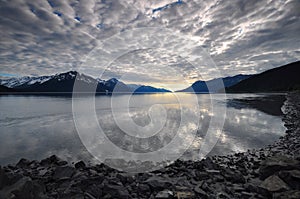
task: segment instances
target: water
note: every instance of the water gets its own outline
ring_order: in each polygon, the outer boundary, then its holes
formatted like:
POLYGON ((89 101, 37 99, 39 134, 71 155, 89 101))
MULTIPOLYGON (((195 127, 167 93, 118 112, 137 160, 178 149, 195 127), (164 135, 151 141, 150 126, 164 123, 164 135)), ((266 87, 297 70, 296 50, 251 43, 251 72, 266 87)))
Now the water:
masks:
POLYGON ((285 129, 281 117, 269 115, 258 110, 249 108, 242 108, 238 109, 227 105, 227 100, 243 98, 253 97, 257 95, 228 95, 226 100, 215 94, 211 101, 210 95, 203 94, 199 95, 180 94, 180 99, 172 94, 151 94, 147 95, 135 95, 130 97, 123 95, 114 97, 104 96, 96 96, 94 105, 91 97, 75 98, 79 115, 74 122, 72 111, 72 98, 66 97, 24 96, 0 96, 0 164, 3 165, 17 162, 21 158, 35 159, 40 160, 54 154, 69 161, 85 160, 94 162, 93 158, 84 145, 88 144, 97 155, 120 159, 120 155, 102 145, 103 140, 107 139, 120 149, 142 155, 153 152, 165 147, 170 147, 167 151, 169 157, 180 154, 185 148, 187 143, 191 144, 180 158, 198 160, 199 156, 199 150, 209 129, 211 130, 213 136, 218 135, 218 139, 209 140, 218 143, 209 146, 213 149, 206 155, 224 155, 236 152, 242 152, 248 149, 263 147, 272 143, 285 133, 285 129), (221 110, 226 107, 226 118, 223 127, 219 133, 214 126, 209 126, 214 119, 217 124, 222 118, 221 110), (93 123, 89 107, 95 107, 97 118, 97 124, 93 123), (106 137, 98 137, 97 125, 101 126, 106 137), (171 143, 178 134, 178 144, 171 147, 171 143), (192 99, 196 99, 199 106, 198 110, 192 99), (76 131, 75 122, 80 129, 80 135, 76 131), (189 133, 195 131, 195 138, 189 133), (113 102, 114 107, 113 112, 110 107, 113 102), (181 105, 177 102, 182 99, 181 105), (215 107, 212 112, 212 103, 215 107))

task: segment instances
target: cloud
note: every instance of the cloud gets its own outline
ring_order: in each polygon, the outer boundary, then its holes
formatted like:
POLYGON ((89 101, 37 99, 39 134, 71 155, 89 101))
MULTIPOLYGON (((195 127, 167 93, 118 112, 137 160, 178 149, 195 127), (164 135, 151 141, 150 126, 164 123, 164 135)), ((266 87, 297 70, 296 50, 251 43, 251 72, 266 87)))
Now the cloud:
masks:
MULTIPOLYGON (((41 1, 19 0, 9 1, 1 0, 0 5, 0 29, 0 72, 24 75, 56 73, 73 69, 79 69, 92 75, 97 76, 95 68, 80 68, 80 64, 85 60, 89 53, 93 49, 106 39, 119 32, 145 27, 162 27, 185 35, 187 40, 193 38, 209 53, 221 72, 224 76, 242 73, 256 73, 294 61, 299 60, 300 56, 299 46, 300 38, 300 2, 296 0, 281 1, 263 0, 245 1, 241 0, 225 1, 219 0, 205 1, 193 0, 187 1, 165 0, 135 0, 123 1, 111 0, 103 1, 89 0, 83 1, 69 0, 63 1, 55 0, 41 1)), ((173 55, 163 55, 156 52, 136 51, 119 61, 120 67, 114 71, 110 71, 112 75, 117 75, 125 71, 140 75, 139 81, 145 80, 154 81, 171 78, 174 74, 167 72, 161 64, 168 65, 192 75, 186 76, 189 81, 193 79, 193 73, 186 61, 173 55), (151 76, 147 67, 143 73, 135 71, 133 66, 134 62, 144 64, 153 64, 151 76)), ((206 79, 213 76, 210 68, 199 66, 206 79)), ((163 35, 167 40, 173 36, 171 35, 163 35)), ((182 45, 183 41, 176 41, 178 46, 182 45)), ((132 37, 139 37, 143 35, 132 35, 132 37)))

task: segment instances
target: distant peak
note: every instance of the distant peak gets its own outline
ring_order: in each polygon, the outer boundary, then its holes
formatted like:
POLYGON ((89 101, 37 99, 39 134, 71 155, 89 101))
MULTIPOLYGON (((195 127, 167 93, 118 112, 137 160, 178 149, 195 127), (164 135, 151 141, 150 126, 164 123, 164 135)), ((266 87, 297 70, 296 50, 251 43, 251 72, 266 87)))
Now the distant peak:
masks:
POLYGON ((70 70, 72 71, 69 71, 63 74, 67 74, 76 75, 80 73, 74 70, 70 70))
POLYGON ((112 78, 107 81, 115 83, 119 82, 119 80, 115 78, 112 78))

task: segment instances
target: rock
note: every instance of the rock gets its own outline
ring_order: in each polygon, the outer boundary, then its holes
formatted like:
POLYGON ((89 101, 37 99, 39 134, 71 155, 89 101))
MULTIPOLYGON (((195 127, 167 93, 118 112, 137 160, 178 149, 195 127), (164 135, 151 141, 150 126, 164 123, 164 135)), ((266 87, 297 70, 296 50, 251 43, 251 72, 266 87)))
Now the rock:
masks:
POLYGON ((55 155, 53 155, 48 158, 41 160, 40 164, 43 166, 55 165, 62 166, 67 164, 67 162, 62 160, 55 155))
POLYGON ((146 184, 139 184, 138 189, 139 187, 139 191, 146 193, 144 192, 150 192, 151 191, 149 186, 146 184))
POLYGON ((289 191, 278 193, 274 193, 273 196, 274 199, 299 199, 300 197, 300 191, 298 190, 291 190, 293 191, 289 191))
POLYGON ((53 178, 57 180, 61 180, 68 179, 74 174, 75 170, 73 167, 67 166, 59 166, 58 168, 57 166, 54 172, 53 178))
POLYGON ((194 189, 195 192, 197 196, 200 196, 202 198, 208 198, 208 196, 205 191, 201 188, 202 184, 198 184, 194 189))
POLYGON ((42 182, 36 182, 29 180, 25 182, 23 186, 22 186, 18 189, 11 192, 15 195, 16 198, 20 198, 33 199, 40 198, 44 197, 45 187, 42 182))
POLYGON ((0 168, 0 190, 4 187, 9 184, 9 179, 7 175, 1 167, 0 168))
POLYGON ((155 176, 151 177, 144 182, 145 183, 149 185, 153 190, 158 190, 158 191, 162 190, 166 187, 172 185, 172 182, 167 179, 160 177, 155 176))
POLYGON ((62 161, 58 161, 56 164, 59 166, 67 165, 69 163, 66 161, 60 160, 62 161))
POLYGON ((44 183, 32 181, 29 177, 23 177, 16 182, 12 184, 1 189, 0 194, 0 198, 12 198, 10 197, 17 198, 22 198, 31 199, 40 198, 44 197, 45 188, 43 184, 44 183))
POLYGON ((168 190, 163 190, 165 191, 160 191, 155 197, 155 198, 162 199, 166 199, 173 198, 173 194, 174 195, 172 191, 168 190))
POLYGON ((186 192, 181 191, 179 193, 178 191, 175 195, 176 198, 184 199, 185 198, 194 198, 195 194, 194 193, 185 191, 186 192))
POLYGON ((239 184, 233 184, 233 188, 235 192, 243 192, 245 189, 239 184))
POLYGON ((223 192, 219 192, 218 194, 217 192, 217 198, 227 199, 231 199, 231 197, 227 194, 223 192))
POLYGON ((299 191, 300 187, 300 171, 298 170, 292 170, 288 171, 280 171, 278 175, 279 175, 279 177, 291 187, 294 189, 298 189, 299 191))
POLYGON ((250 192, 253 193, 257 193, 258 191, 258 187, 251 183, 247 183, 249 184, 245 184, 245 190, 250 192))
POLYGON ((264 180, 260 186, 262 188, 268 191, 273 192, 285 191, 289 190, 289 189, 288 185, 277 176, 275 175, 271 175, 273 176, 270 176, 266 179, 264 180))
POLYGON ((102 190, 99 185, 97 187, 97 184, 91 184, 91 185, 87 187, 85 191, 85 196, 86 194, 87 198, 99 198, 102 194, 102 190))
POLYGON ((228 173, 224 174, 224 176, 226 180, 231 182, 234 183, 243 183, 243 185, 246 181, 245 177, 239 172, 234 173, 232 172, 230 173, 228 173))
POLYGON ((241 192, 242 199, 243 198, 247 199, 253 197, 253 193, 251 193, 243 191, 244 192, 241 192))
POLYGON ((106 178, 102 175, 100 175, 93 177, 85 176, 85 175, 82 177, 80 177, 80 182, 78 184, 81 188, 86 189, 94 184, 100 185, 104 180, 106 178))
POLYGON ((262 179, 264 179, 273 174, 282 170, 291 170, 299 168, 300 164, 300 162, 294 159, 284 156, 274 156, 267 159, 261 163, 261 166, 259 170, 261 180, 262 179))
POLYGON ((0 167, 0 190, 6 186, 12 185, 13 184, 20 180, 22 177, 23 179, 23 175, 16 173, 5 172, 5 170, 0 167))
POLYGON ((203 171, 196 171, 195 174, 196 175, 195 179, 199 181, 201 180, 205 180, 210 178, 208 174, 209 173, 207 173, 203 171))
POLYGON ((220 171, 219 170, 207 169, 206 172, 210 174, 220 174, 220 171))
POLYGON ((220 175, 214 175, 213 178, 216 182, 224 182, 224 177, 220 175))
POLYGON ((201 188, 206 192, 213 192, 214 190, 210 187, 212 186, 210 186, 205 182, 203 183, 201 188))
POLYGON ((23 159, 20 159, 18 163, 15 165, 18 167, 24 168, 29 167, 29 166, 31 163, 32 162, 26 159, 22 158, 23 159))
POLYGON ((122 173, 118 173, 116 176, 116 178, 117 178, 124 184, 131 184, 134 180, 134 179, 131 174, 122 173))
POLYGON ((103 190, 104 193, 107 194, 111 195, 114 198, 121 198, 123 199, 130 198, 130 195, 126 188, 124 186, 108 184, 105 184, 103 190))
POLYGON ((218 169, 218 165, 214 163, 210 157, 206 157, 208 158, 202 160, 201 162, 205 168, 212 170, 217 169, 218 169))
POLYGON ((86 165, 83 161, 80 161, 76 163, 75 166, 76 169, 83 169, 87 166, 86 165))

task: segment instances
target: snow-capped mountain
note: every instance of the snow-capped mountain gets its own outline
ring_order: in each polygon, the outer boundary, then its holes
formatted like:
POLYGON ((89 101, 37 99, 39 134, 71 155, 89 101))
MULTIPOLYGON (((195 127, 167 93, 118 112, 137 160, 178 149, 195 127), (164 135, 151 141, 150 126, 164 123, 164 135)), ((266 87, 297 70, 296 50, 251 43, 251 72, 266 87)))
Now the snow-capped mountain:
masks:
POLYGON ((27 85, 31 85, 37 83, 42 83, 51 79, 51 76, 32 77, 27 76, 23 77, 17 78, 13 78, 4 80, 0 80, 0 84, 7 87, 12 88, 22 85, 27 84, 27 85))
POLYGON ((76 71, 71 71, 67 72, 49 76, 31 77, 27 76, 18 78, 12 78, 4 80, 0 80, 0 85, 13 89, 15 92, 30 93, 72 93, 75 81, 75 79, 78 86, 79 84, 79 92, 87 92, 94 93, 96 88, 96 94, 110 94, 113 92, 125 93, 128 92, 135 92, 136 89, 139 93, 144 92, 169 92, 169 91, 148 86, 143 86, 143 85, 133 88, 130 86, 115 78, 107 80, 103 80, 98 78, 96 79, 90 76, 80 73, 76 71), (148 89, 142 89, 146 87, 148 89))
MULTIPOLYGON (((91 87, 98 84, 97 80, 87 75, 81 74, 76 71, 70 71, 68 72, 49 76, 31 77, 27 77, 29 76, 18 78, 13 78, 5 80, 0 80, 0 85, 2 85, 20 92, 65 92, 67 93, 72 92, 75 80, 79 81, 81 87, 86 88, 91 87)), ((101 91, 104 92, 106 91, 101 91)))

